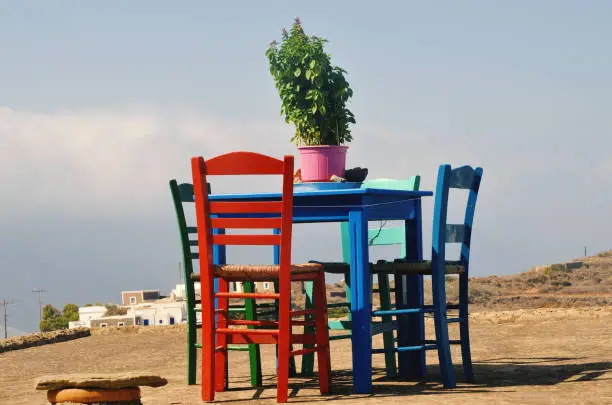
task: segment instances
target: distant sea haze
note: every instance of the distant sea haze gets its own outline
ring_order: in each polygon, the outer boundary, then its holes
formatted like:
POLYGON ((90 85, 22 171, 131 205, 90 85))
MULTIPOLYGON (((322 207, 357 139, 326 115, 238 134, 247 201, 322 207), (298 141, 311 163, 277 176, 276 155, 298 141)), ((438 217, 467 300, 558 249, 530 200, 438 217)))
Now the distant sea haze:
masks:
MULTIPOLYGON (((7 329, 8 333, 7 332, 8 337, 11 337, 25 335, 29 333, 19 329, 15 328, 9 326, 7 329)), ((4 327, 0 325, 0 339, 4 339, 4 327)))

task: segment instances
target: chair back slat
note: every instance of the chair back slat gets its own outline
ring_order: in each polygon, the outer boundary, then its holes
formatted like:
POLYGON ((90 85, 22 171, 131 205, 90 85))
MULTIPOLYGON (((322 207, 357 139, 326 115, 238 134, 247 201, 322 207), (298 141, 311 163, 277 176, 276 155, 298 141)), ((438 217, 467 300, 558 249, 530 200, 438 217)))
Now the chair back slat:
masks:
POLYGON ((368 230, 368 238, 369 244, 373 246, 392 245, 403 244, 405 239, 405 227, 396 227, 392 228, 386 228, 378 229, 376 228, 368 230))
POLYGON ((193 202, 193 185, 189 183, 183 183, 179 185, 178 186, 178 194, 181 202, 193 202))
POLYGON ((250 229, 275 229, 280 228, 282 222, 280 217, 275 218, 211 218, 211 224, 213 228, 250 229))
POLYGON ((483 171, 481 167, 463 166, 451 170, 450 164, 440 165, 438 176, 434 206, 434 224, 432 250, 432 259, 435 255, 440 260, 448 260, 445 256, 445 249, 443 245, 447 243, 461 243, 460 256, 461 263, 465 270, 462 277, 467 277, 468 273, 472 227, 476 202, 483 171), (447 215, 449 192, 452 189, 469 189, 463 224, 447 224, 447 215))
POLYGON ((373 188, 377 189, 398 190, 418 191, 420 184, 420 175, 412 176, 407 180, 395 179, 381 178, 366 180, 362 183, 361 188, 373 188))
MULTIPOLYGON (((194 198, 193 185, 190 183, 182 183, 177 185, 178 193, 178 198, 181 202, 186 203, 194 203, 194 198)), ((207 191, 209 195, 211 192, 210 184, 207 184, 207 191)))
POLYGON ((209 210, 210 214, 261 214, 265 213, 274 214, 280 214, 282 209, 282 201, 258 202, 238 202, 227 201, 223 202, 209 202, 209 210))
POLYGON ((445 241, 447 243, 463 243, 465 238, 465 225, 461 224, 447 224, 445 234, 446 234, 445 241))
POLYGON ((283 161, 268 156, 250 152, 234 152, 214 157, 206 161, 206 175, 277 175, 282 174, 284 165, 283 161))
POLYGON ((456 168, 451 171, 448 182, 448 187, 458 189, 470 189, 472 186, 475 170, 470 166, 461 166, 463 167, 456 168))
POLYGON ((253 246, 276 245, 281 245, 281 235, 258 235, 250 234, 246 235, 240 234, 218 234, 212 236, 212 243, 215 245, 249 245, 253 246))

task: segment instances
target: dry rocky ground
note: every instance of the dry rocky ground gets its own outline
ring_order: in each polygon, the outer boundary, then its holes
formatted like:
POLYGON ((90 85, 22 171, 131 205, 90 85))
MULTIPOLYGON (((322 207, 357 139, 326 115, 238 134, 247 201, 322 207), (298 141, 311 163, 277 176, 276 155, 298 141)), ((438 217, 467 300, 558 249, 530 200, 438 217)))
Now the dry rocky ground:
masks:
MULTIPOLYGON (((473 384, 459 383, 457 389, 447 390, 440 386, 435 354, 428 355, 428 374, 424 381, 416 382, 386 379, 384 375, 384 360, 377 354, 373 361, 375 369, 373 396, 351 395, 351 351, 350 340, 332 342, 332 358, 334 393, 328 396, 319 396, 314 379, 291 379, 291 402, 333 401, 340 404, 367 403, 399 403, 410 401, 421 404, 453 403, 458 404, 486 403, 499 404, 612 404, 612 306, 567 308, 477 312, 473 314, 472 330, 473 354, 477 381, 473 384)), ((0 353, 0 404, 46 404, 44 392, 34 390, 35 380, 45 374, 138 371, 158 374, 168 379, 169 384, 161 388, 143 388, 143 404, 200 404, 199 386, 187 386, 185 374, 185 328, 180 326, 164 328, 134 328, 119 330, 108 329, 78 340, 0 353)), ((249 372, 247 354, 243 352, 232 352, 230 358, 230 382, 232 390, 217 395, 218 402, 237 403, 275 403, 274 347, 264 346, 262 355, 265 384, 262 390, 251 389, 248 385, 249 372)), ((456 350, 453 355, 456 361, 461 358, 456 350)), ((381 339, 375 339, 375 345, 381 346, 381 339)))
MULTIPOLYGON (((379 354, 373 357, 374 374, 373 395, 351 395, 351 344, 346 340, 332 342, 333 394, 326 396, 319 395, 315 379, 294 378, 290 383, 290 402, 336 402, 340 404, 411 402, 421 404, 471 404, 475 403, 514 404, 612 404, 612 252, 606 252, 594 257, 579 259, 582 264, 569 271, 565 266, 542 266, 514 276, 475 278, 471 281, 471 332, 476 383, 463 383, 458 363, 458 387, 449 391, 440 386, 436 354, 428 352, 428 376, 421 382, 389 379, 384 376, 384 360, 379 354)), ((71 341, 0 353, 0 405, 46 404, 44 392, 34 390, 35 379, 47 374, 130 372, 155 373, 168 379, 168 385, 160 388, 143 388, 143 404, 200 404, 199 386, 186 386, 186 330, 182 324, 173 327, 147 328, 140 327, 94 330, 91 336, 71 341)), ((230 356, 230 391, 216 395, 218 403, 275 403, 274 349, 270 345, 262 348, 264 388, 256 391, 248 385, 249 372, 247 353, 233 351, 230 356)), ((460 363, 459 351, 454 349, 453 358, 460 363)), ((379 336, 374 342, 375 347, 383 347, 379 336)), ((432 336, 432 326, 428 319, 428 335, 432 336)), ((449 280, 449 297, 455 287, 449 280)), ((331 288, 342 289, 342 284, 331 288)))

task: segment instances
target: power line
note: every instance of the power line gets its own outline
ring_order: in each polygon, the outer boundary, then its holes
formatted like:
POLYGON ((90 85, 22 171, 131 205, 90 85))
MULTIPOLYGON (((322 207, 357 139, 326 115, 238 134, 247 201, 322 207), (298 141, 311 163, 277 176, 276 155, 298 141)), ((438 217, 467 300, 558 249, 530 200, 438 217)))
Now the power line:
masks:
POLYGON ((5 340, 8 336, 7 321, 7 305, 12 304, 12 301, 8 301, 4 299, 5 300, 0 301, 0 304, 3 305, 4 311, 4 336, 5 340))
POLYGON ((46 292, 46 290, 41 288, 37 289, 33 289, 32 292, 37 294, 38 298, 38 303, 40 315, 40 320, 42 323, 42 307, 41 294, 46 292))

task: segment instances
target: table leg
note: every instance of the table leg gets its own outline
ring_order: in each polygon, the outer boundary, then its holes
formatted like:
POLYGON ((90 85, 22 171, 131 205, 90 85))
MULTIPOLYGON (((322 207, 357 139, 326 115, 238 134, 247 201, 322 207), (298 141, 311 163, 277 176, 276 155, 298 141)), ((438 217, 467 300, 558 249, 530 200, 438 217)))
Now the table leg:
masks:
MULTIPOLYGON (((423 306, 423 275, 395 275, 396 293, 396 308, 418 308, 423 306)), ((398 346, 414 346, 423 344, 425 337, 424 313, 398 315, 398 346)), ((415 219, 405 222, 406 236, 405 257, 410 260, 422 260, 422 237, 421 214, 421 202, 417 200, 415 210, 415 219)), ((406 351, 398 353, 399 372, 400 376, 408 378, 422 378, 425 373, 425 351, 406 351)))
MULTIPOLYGON (((289 365, 289 377, 293 378, 296 376, 296 372, 295 357, 291 356, 289 360, 290 364, 289 365)), ((274 259, 274 264, 278 265, 280 262, 280 246, 275 245, 273 249, 274 259)), ((279 293, 279 285, 278 281, 274 281, 275 293, 279 293)), ((276 319, 278 320, 279 309, 278 306, 279 301, 276 299, 276 319)), ((273 232, 274 234, 279 235, 280 233, 280 229, 274 229, 273 232)), ((278 353, 278 346, 275 346, 276 354, 278 353)), ((291 345, 289 350, 293 350, 293 345, 291 345)), ((278 356, 276 356, 277 360, 278 362, 278 356)))
MULTIPOLYGON (((213 264, 226 264, 226 245, 213 245, 213 264)), ((226 362, 225 371, 225 388, 228 389, 228 366, 227 362, 229 357, 225 357, 226 362)), ((213 229, 213 234, 225 234, 225 229, 218 228, 220 229, 213 229)), ((214 291, 217 292, 219 288, 219 281, 216 277, 214 280, 214 291)), ((218 299, 214 298, 214 303, 215 309, 218 309, 218 299)), ((217 322, 217 315, 215 318, 215 322, 217 322)))
MULTIPOLYGON (((226 245, 213 245, 213 264, 226 264, 226 245)), ((213 234, 225 234, 225 229, 213 229, 213 234)), ((214 278, 214 291, 217 292, 218 290, 218 279, 214 278)), ((215 301, 215 309, 219 308, 218 307, 218 301, 215 297, 214 303, 215 301)))
POLYGON ((363 210, 349 212, 349 229, 351 250, 350 271, 352 284, 351 293, 353 373, 353 391, 358 394, 370 393, 372 380, 372 344, 371 327, 372 289, 369 262, 367 217, 363 210))

